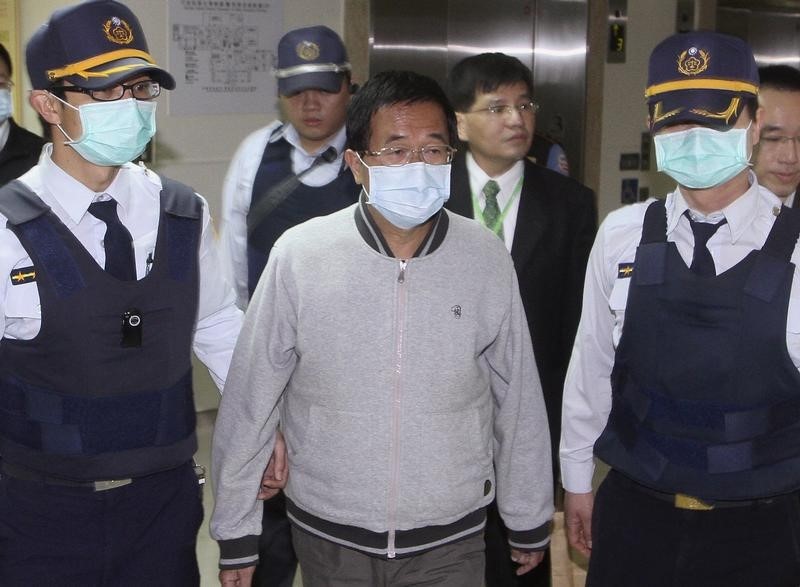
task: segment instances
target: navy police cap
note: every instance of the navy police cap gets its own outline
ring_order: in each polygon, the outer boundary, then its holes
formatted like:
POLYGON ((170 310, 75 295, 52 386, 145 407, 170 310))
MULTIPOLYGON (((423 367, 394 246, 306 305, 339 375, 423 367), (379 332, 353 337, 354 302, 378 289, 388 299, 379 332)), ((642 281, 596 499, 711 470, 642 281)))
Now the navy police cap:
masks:
POLYGON ((289 31, 279 41, 276 74, 278 82, 278 90, 280 95, 291 95, 309 89, 318 89, 330 92, 338 92, 341 87, 343 75, 351 69, 343 42, 333 30, 324 26, 313 26, 289 31))
POLYGON ((148 74, 165 89, 175 89, 175 80, 168 72, 157 65, 148 50, 146 39, 138 19, 128 7, 121 3, 111 0, 89 0, 55 11, 47 22, 36 31, 27 44, 26 53, 27 66, 33 89, 46 89, 63 80, 80 87, 94 89, 109 87, 133 76, 148 74))
POLYGON ((750 47, 742 39, 719 33, 701 31, 677 34, 669 37, 656 46, 650 57, 647 88, 645 92, 650 113, 652 133, 667 125, 682 123, 696 123, 708 126, 731 126, 735 124, 747 100, 757 96, 759 84, 758 70, 750 47))

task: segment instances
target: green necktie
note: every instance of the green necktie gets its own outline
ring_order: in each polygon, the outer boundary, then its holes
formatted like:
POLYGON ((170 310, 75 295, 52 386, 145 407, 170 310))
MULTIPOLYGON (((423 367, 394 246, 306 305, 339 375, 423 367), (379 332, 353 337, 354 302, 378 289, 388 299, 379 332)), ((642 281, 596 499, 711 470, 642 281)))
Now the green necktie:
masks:
POLYGON ((498 183, 490 179, 485 185, 482 190, 485 200, 485 206, 483 212, 483 220, 485 225, 490 229, 494 231, 501 240, 504 240, 503 227, 500 219, 501 213, 497 199, 497 195, 500 190, 498 183))

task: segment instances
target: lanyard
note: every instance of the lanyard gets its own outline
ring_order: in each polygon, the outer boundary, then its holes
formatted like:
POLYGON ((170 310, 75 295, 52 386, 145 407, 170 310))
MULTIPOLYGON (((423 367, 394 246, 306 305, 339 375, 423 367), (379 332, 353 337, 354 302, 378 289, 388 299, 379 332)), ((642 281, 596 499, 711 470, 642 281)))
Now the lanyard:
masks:
MULTIPOLYGON (((495 226, 486 228, 488 228, 497 234, 501 231, 504 223, 504 220, 508 213, 511 206, 520 195, 524 177, 524 173, 517 182, 509 200, 503 208, 500 215, 497 220, 495 226)), ((478 213, 481 211, 479 198, 473 192, 472 196, 474 215, 479 221, 485 225, 482 213, 478 213)))

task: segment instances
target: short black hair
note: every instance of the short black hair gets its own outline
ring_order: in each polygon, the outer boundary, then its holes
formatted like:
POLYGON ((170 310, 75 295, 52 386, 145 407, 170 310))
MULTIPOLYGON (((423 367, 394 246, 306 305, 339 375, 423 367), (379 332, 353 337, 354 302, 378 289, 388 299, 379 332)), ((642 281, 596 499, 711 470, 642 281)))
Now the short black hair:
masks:
POLYGON ((789 65, 781 64, 779 65, 770 65, 759 68, 760 88, 782 91, 793 91, 800 92, 800 70, 789 65))
POLYGON ((398 104, 411 104, 425 102, 430 102, 440 106, 447 121, 449 144, 453 145, 457 139, 455 114, 444 92, 437 82, 431 78, 411 71, 385 71, 372 76, 354 95, 348 107, 346 127, 347 147, 359 153, 368 149, 371 136, 371 124, 374 114, 383 107, 398 104))
POLYGON ((13 72, 11 58, 9 53, 5 47, 1 42, 0 44, 0 60, 4 61, 8 69, 9 77, 13 72))
POLYGON ((466 112, 475 102, 477 93, 486 93, 495 91, 500 86, 524 83, 532 97, 533 93, 533 81, 530 69, 517 58, 501 53, 484 53, 464 58, 453 67, 448 78, 448 94, 451 102, 457 112, 466 112))

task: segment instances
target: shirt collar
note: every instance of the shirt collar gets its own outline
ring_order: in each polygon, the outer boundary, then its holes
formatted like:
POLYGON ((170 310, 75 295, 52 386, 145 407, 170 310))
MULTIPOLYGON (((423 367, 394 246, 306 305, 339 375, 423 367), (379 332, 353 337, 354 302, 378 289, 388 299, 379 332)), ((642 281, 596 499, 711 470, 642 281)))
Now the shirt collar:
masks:
POLYGON ((292 147, 310 159, 316 158, 316 156, 332 146, 336 149, 337 155, 341 157, 344 150, 346 139, 346 128, 343 126, 333 135, 329 141, 314 153, 308 153, 302 146, 300 137, 294 126, 289 123, 285 123, 282 127, 272 134, 269 140, 270 143, 282 138, 286 140, 292 147))
POLYGON ((749 187, 743 194, 722 210, 706 215, 691 210, 679 188, 675 189, 668 197, 666 204, 667 208, 667 234, 673 232, 686 211, 690 209, 690 214, 694 220, 716 223, 724 218, 728 222, 733 244, 737 241, 752 223, 759 214, 771 214, 774 207, 781 204, 775 195, 767 190, 761 189, 758 184, 754 172, 748 172, 749 187))
POLYGON ((52 161, 52 143, 47 143, 43 149, 42 156, 40 160, 42 184, 47 192, 76 224, 80 222, 87 211, 90 204, 99 199, 102 194, 106 194, 116 200, 123 211, 123 218, 130 201, 130 195, 128 171, 127 167, 132 164, 127 164, 121 167, 110 185, 103 192, 95 192, 74 178, 52 161))
POLYGON ((514 189, 519 181, 523 177, 524 169, 524 160, 517 161, 511 168, 499 176, 491 177, 481 168, 475 160, 471 152, 468 151, 465 157, 472 193, 482 200, 482 190, 486 183, 491 179, 495 180, 498 184, 500 188, 497 198, 500 203, 506 202, 511 196, 514 189))

